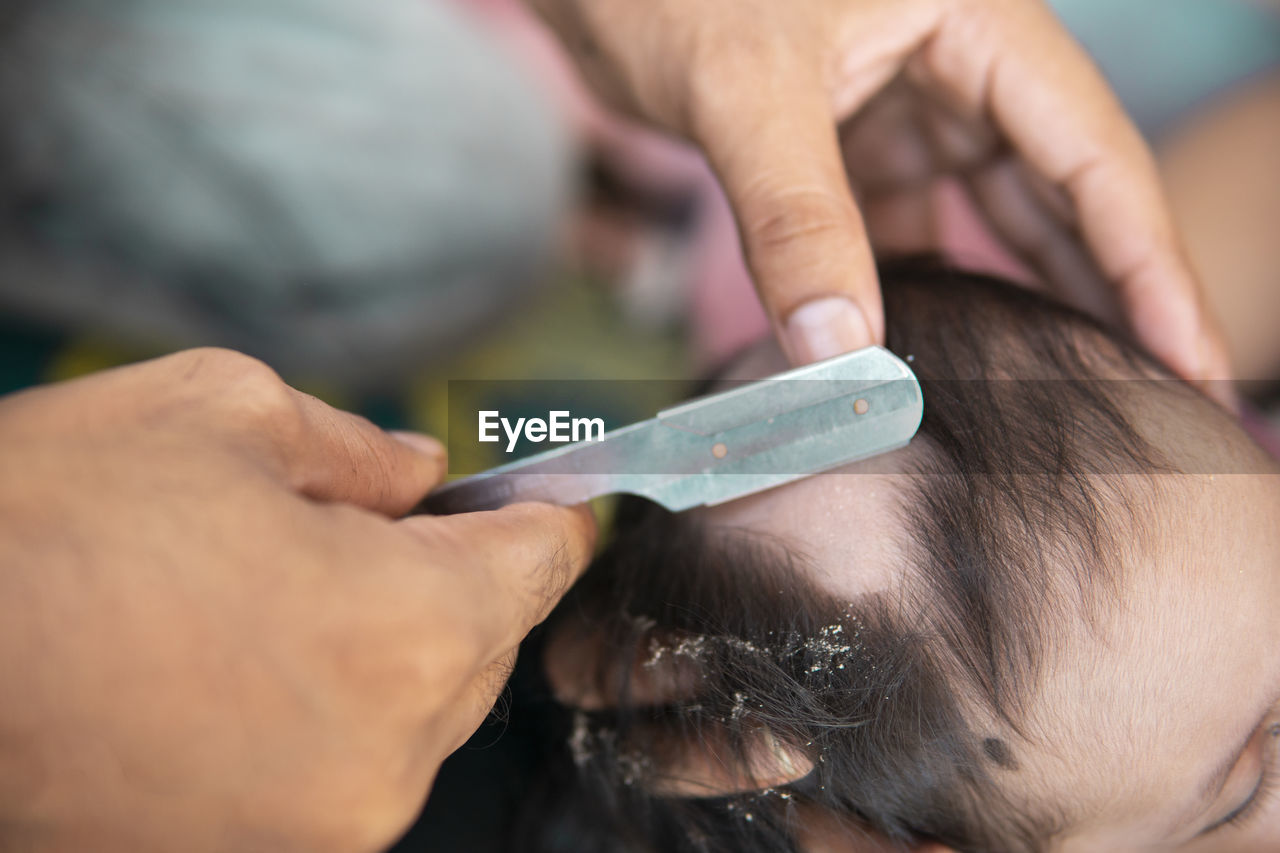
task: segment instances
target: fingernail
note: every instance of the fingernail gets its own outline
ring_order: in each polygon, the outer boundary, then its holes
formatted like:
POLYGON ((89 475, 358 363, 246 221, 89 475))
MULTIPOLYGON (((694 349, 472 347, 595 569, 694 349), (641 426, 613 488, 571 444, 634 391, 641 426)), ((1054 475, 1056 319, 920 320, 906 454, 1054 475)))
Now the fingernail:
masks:
POLYGON ((1233 414, 1239 416, 1243 410, 1243 402, 1237 390, 1229 357, 1225 355, 1208 335, 1202 334, 1197 350, 1198 360, 1196 375, 1200 377, 1196 383, 1205 394, 1216 401, 1233 414))
POLYGON ((794 310, 786 322, 784 332, 790 357, 795 364, 805 364, 829 358, 871 345, 873 340, 865 315, 856 303, 845 297, 833 296, 813 300, 794 310))
POLYGON ((418 452, 437 458, 443 458, 446 452, 442 443, 434 438, 423 434, 407 431, 389 431, 390 436, 418 452))

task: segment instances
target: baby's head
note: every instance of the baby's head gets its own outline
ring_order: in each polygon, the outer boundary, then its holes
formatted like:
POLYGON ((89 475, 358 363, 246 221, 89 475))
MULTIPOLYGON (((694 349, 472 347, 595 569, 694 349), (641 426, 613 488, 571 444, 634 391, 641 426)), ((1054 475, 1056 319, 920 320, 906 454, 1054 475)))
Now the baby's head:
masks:
MULTIPOLYGON (((546 661, 558 693, 581 710, 570 740, 593 820, 641 849, 858 850, 866 845, 865 827, 901 841, 937 840, 963 850, 1257 849, 1262 839, 1280 840, 1280 805, 1256 790, 1261 777, 1280 772, 1280 619, 1280 468, 1210 401, 1081 316, 996 282, 922 267, 901 267, 885 275, 890 348, 911 359, 924 390, 926 415, 918 437, 904 450, 736 502, 678 517, 638 503, 621 513, 616 541, 558 613, 546 661)), ((782 366, 766 347, 749 354, 734 373, 761 376, 782 366)))

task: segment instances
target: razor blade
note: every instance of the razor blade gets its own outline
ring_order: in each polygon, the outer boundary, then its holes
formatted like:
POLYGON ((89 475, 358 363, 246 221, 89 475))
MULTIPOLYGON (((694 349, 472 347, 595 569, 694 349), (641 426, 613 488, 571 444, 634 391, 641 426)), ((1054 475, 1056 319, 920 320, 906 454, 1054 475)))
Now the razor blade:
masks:
POLYGON ((924 414, 920 385, 908 365, 884 348, 870 347, 677 405, 648 420, 608 432, 598 440, 567 445, 450 482, 428 495, 417 512, 449 514, 495 509, 516 502, 535 501, 571 506, 606 494, 640 495, 673 511, 723 503, 903 447, 915 436, 924 414))

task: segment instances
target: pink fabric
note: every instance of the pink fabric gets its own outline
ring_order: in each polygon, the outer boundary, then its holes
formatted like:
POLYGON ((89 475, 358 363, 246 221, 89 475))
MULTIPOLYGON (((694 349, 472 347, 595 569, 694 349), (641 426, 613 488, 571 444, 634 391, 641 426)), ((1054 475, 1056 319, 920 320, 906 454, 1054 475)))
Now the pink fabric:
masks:
POLYGON ((699 188, 703 214, 697 234, 698 248, 694 264, 691 300, 691 321, 695 350, 703 364, 721 363, 736 352, 768 335, 769 322, 755 291, 744 261, 735 221, 725 195, 709 170, 705 170, 699 188))
POLYGON ((1275 422, 1269 421, 1260 412, 1246 405, 1241 415, 1241 424, 1260 446, 1278 460, 1280 460, 1280 429, 1275 422))
MULTIPOLYGON (((703 224, 699 236, 701 242, 700 261, 694 281, 693 316, 698 349, 710 361, 720 360, 767 333, 768 322, 755 294, 743 261, 733 217, 722 192, 708 171, 704 176, 701 197, 708 207, 708 221, 703 224)), ((944 182, 937 189, 939 244, 936 250, 964 269, 1024 281, 1033 281, 1035 276, 993 237, 959 185, 953 182, 944 182)))
POLYGON ((959 268, 1023 282, 1035 281, 1035 275, 994 237, 958 182, 947 180, 936 189, 941 252, 955 263, 959 268))

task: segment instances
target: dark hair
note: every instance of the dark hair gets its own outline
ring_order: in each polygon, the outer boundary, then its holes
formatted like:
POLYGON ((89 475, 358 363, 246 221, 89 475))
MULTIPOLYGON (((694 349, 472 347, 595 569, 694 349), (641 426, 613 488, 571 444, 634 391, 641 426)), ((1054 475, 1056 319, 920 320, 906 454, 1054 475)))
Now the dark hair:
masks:
MULTIPOLYGON (((1116 590, 1117 549, 1145 533, 1133 502, 1157 484, 1143 473, 1172 468, 1126 416, 1125 386, 1111 378, 1165 376, 1153 362, 1082 315, 1000 282, 915 263, 883 270, 890 349, 910 359, 923 387, 926 414, 911 455, 918 476, 898 508, 911 545, 903 592, 869 594, 849 603, 818 587, 799 555, 781 543, 744 531, 711 530, 637 500, 621 508, 615 540, 556 613, 553 631, 571 631, 594 644, 597 682, 612 697, 608 710, 578 712, 560 761, 564 784, 547 787, 519 834, 524 847, 537 850, 782 851, 796 849, 798 825, 820 810, 905 843, 936 839, 962 851, 1034 851, 1072 822, 1069 805, 1026 802, 1016 793, 1027 700, 1064 619, 1084 619, 1116 590), (683 751, 710 750, 749 779, 762 733, 813 761, 813 772, 786 787, 704 799, 662 794, 662 778, 683 751), (636 697, 639 680, 666 678, 664 705, 636 697)), ((1163 379, 1176 395, 1196 392, 1163 379)))

